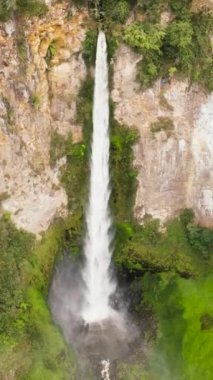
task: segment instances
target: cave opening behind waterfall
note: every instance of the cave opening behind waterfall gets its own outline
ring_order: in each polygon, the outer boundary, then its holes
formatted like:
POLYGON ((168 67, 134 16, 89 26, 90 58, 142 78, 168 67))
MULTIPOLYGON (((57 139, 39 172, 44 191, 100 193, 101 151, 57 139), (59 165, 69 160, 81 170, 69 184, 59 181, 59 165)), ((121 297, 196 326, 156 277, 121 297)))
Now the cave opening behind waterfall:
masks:
POLYGON ((109 206, 111 191, 109 169, 109 152, 110 148, 109 129, 109 99, 107 53, 107 47, 105 35, 101 30, 98 35, 95 74, 95 82, 93 106, 93 125, 92 144, 90 164, 90 184, 88 202, 86 213, 86 231, 83 248, 84 258, 83 263, 71 261, 67 256, 57 265, 50 290, 49 299, 50 306, 56 323, 62 328, 65 338, 75 350, 80 361, 82 378, 90 380, 89 370, 91 370, 91 379, 96 374, 97 378, 112 379, 112 366, 114 361, 128 356, 131 350, 131 343, 135 341, 138 331, 127 315, 126 307, 118 295, 117 284, 111 272, 112 244, 113 239, 112 228, 112 219, 109 206))

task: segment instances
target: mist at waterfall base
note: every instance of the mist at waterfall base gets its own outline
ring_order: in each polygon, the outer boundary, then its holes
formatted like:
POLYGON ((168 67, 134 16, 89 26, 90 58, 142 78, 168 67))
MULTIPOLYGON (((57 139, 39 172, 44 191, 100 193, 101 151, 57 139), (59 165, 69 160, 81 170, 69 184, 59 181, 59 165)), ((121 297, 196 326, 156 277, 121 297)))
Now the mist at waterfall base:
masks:
POLYGON ((84 302, 84 297, 85 285, 81 273, 81 264, 78 262, 73 262, 69 257, 65 255, 58 264, 56 268, 49 295, 49 302, 55 322, 61 327, 66 340, 74 349, 77 355, 79 363, 81 367, 79 375, 79 379, 89 380, 88 369, 91 368, 93 376, 91 378, 94 380, 94 374, 98 379, 111 380, 115 379, 111 374, 112 367, 115 360, 127 358, 132 350, 131 342, 135 345, 135 339, 139 336, 138 331, 125 311, 126 305, 122 299, 122 295, 116 292, 116 296, 112 297, 112 315, 105 319, 95 321, 88 323, 82 318, 81 312, 84 302), (100 376, 101 372, 109 364, 108 376, 100 376))
POLYGON ((84 244, 84 264, 82 268, 80 263, 73 263, 66 257, 57 266, 50 291, 49 301, 55 321, 62 327, 66 339, 73 346, 83 362, 88 359, 101 364, 100 374, 103 379, 109 379, 109 369, 110 361, 127 355, 129 351, 129 345, 135 338, 136 331, 128 321, 125 310, 119 302, 115 302, 116 283, 110 270, 112 253, 112 221, 109 208, 110 190, 109 159, 109 100, 108 79, 107 46, 104 32, 99 32, 96 57, 94 98, 93 111, 93 125, 92 148, 90 167, 90 183, 89 200, 86 215, 86 234, 84 244))

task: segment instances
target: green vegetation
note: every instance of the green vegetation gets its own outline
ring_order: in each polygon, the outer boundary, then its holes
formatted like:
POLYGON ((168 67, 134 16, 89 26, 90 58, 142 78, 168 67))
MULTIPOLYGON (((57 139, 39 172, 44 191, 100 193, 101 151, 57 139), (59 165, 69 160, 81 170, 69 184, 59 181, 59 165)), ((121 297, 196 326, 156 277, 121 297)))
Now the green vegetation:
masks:
MULTIPOLYGON (((86 37, 83 44, 83 57, 86 64, 88 68, 95 65, 96 52, 97 40, 97 34, 98 36, 97 28, 93 29, 88 29, 86 35, 86 37)), ((120 33, 113 29, 107 33, 106 38, 107 36, 108 54, 108 60, 110 63, 110 60, 113 56, 121 40, 120 33)))
POLYGON ((84 232, 84 216, 85 204, 87 199, 88 193, 89 156, 90 152, 90 140, 92 128, 92 109, 93 87, 93 80, 89 75, 83 84, 79 94, 77 108, 77 123, 83 126, 83 138, 81 142, 77 143, 73 143, 71 134, 66 139, 56 132, 52 133, 50 152, 50 164, 53 168, 58 158, 65 156, 67 161, 61 171, 61 183, 65 189, 68 197, 68 207, 70 214, 66 220, 64 228, 65 232, 65 245, 69 252, 71 252, 72 256, 80 256, 82 249, 82 236, 84 232))
POLYGON ((136 187, 136 181, 137 171, 134 169, 132 164, 133 158, 132 145, 136 142, 137 138, 137 132, 133 129, 122 126, 114 120, 112 118, 111 123, 111 148, 110 152, 111 156, 111 166, 112 188, 112 195, 111 199, 112 207, 115 217, 116 222, 124 222, 133 219, 132 210, 134 202, 135 193, 136 187))
MULTIPOLYGON (((153 355, 147 364, 123 363, 118 364, 118 380, 172 380, 211 380, 212 369, 212 330, 213 324, 212 277, 209 273, 212 265, 213 231, 196 224, 193 213, 189 210, 184 210, 180 217, 168 223, 162 233, 158 221, 146 216, 141 227, 134 218, 133 209, 137 180, 137 172, 133 165, 133 146, 137 140, 137 134, 134 129, 119 125, 113 118, 111 109, 111 161, 112 189, 111 204, 114 215, 116 233, 114 261, 119 278, 128 280, 134 312, 141 316, 148 309, 156 324, 156 338, 153 355)), ((7 378, 12 367, 18 380, 75 379, 77 371, 75 357, 64 341, 58 329, 53 325, 46 301, 49 283, 55 262, 64 248, 75 258, 80 256, 84 226, 84 209, 88 191, 88 181, 90 142, 92 126, 92 111, 93 79, 88 76, 81 89, 78 102, 76 122, 83 126, 83 140, 79 143, 74 143, 71 134, 66 140, 56 132, 51 135, 50 164, 53 168, 59 158, 66 156, 67 161, 62 169, 61 182, 65 189, 68 197, 69 216, 65 221, 57 220, 39 243, 33 236, 15 228, 7 213, 0 221, 0 377, 7 378)), ((210 14, 202 13, 197 15, 190 12, 190 1, 160 0, 117 1, 109 0, 103 2, 102 14, 105 18, 108 31, 109 57, 113 55, 123 32, 125 42, 142 55, 143 59, 138 66, 138 79, 145 88, 160 76, 170 79, 177 72, 203 84, 211 91, 213 87, 211 48, 209 38, 212 18, 210 14), (129 11, 134 6, 143 12, 145 21, 125 26, 129 11), (174 17, 167 27, 159 26, 160 12, 171 8, 174 17)), ((41 15, 47 10, 44 3, 26 0, 4 2, 0 1, 0 20, 6 20, 13 11, 22 16, 41 15)), ((88 66, 94 65, 97 35, 97 29, 89 29, 83 47, 83 57, 88 66)), ((153 134, 163 129, 169 136, 174 126, 169 118, 160 118, 150 126, 153 134)), ((18 48, 21 61, 26 59, 25 39, 21 35, 18 48)), ((56 51, 56 41, 51 41, 46 59, 49 64, 56 51)), ((35 93, 30 101, 36 107, 39 102, 35 93)), ((161 101, 164 107, 169 107, 162 94, 161 101)), ((8 102, 8 122, 12 117, 8 102)), ((76 0, 80 7, 84 1, 76 0)))
MULTIPOLYGON (((50 165, 52 169, 55 165, 58 159, 59 159, 66 155, 67 142, 64 137, 57 132, 55 131, 53 131, 51 137, 50 152, 50 165)), ((71 136, 69 136, 67 140, 69 141, 71 140, 71 136)))
POLYGON ((7 21, 7 20, 11 15, 14 11, 16 15, 27 17, 36 16, 42 16, 46 13, 48 8, 47 7, 44 1, 36 0, 0 0, 0 21, 7 21))
MULTIPOLYGON (((132 149, 137 137, 133 129, 124 128, 112 120, 111 153, 112 179, 112 207, 115 214, 116 228, 116 236, 114 254, 114 261, 119 278, 128 282, 128 295, 131 309, 137 314, 139 319, 147 318, 146 313, 150 320, 148 329, 144 334, 144 340, 151 349, 143 364, 139 364, 137 358, 130 362, 118 363, 116 370, 117 378, 123 380, 133 380, 137 379, 152 380, 200 380, 204 379, 211 380, 212 374, 212 362, 211 358, 213 353, 212 335, 213 321, 212 283, 213 277, 209 274, 212 267, 213 239, 213 231, 197 225, 192 211, 187 209, 182 212, 180 217, 167 223, 166 231, 160 232, 158 221, 146 216, 142 227, 135 221, 132 214, 136 184, 136 172, 132 165, 132 149)), ((168 121, 169 131, 171 126, 171 121, 168 121)))
MULTIPOLYGON (((116 230, 116 237, 114 253, 114 260, 117 270, 121 276, 142 275, 147 272, 155 273, 162 272, 175 272, 184 277, 188 277, 196 275, 199 270, 200 262, 204 251, 206 256, 209 255, 212 248, 212 231, 199 227, 192 219, 190 211, 185 210, 180 219, 176 219, 168 223, 166 227, 166 232, 160 232, 159 227, 159 222, 147 216, 144 220, 144 225, 138 225, 133 216, 133 209, 136 186, 136 180, 137 172, 133 165, 133 145, 137 140, 137 134, 134 129, 123 127, 111 118, 111 164, 112 188, 111 205, 114 215, 116 230), (201 254, 198 254, 198 246, 202 247, 201 254), (202 231, 198 237, 198 230, 202 231), (194 233, 193 241, 191 231, 194 233)), ((166 120, 162 119, 160 125, 155 126, 155 131, 165 128, 166 132, 170 133, 172 126, 171 120, 166 120)))
POLYGON ((84 207, 88 189, 87 184, 89 168, 90 139, 92 128, 92 109, 93 87, 93 79, 88 76, 81 88, 79 95, 77 107, 77 123, 83 126, 83 138, 80 143, 72 144, 71 139, 68 139, 66 148, 67 162, 66 166, 63 168, 61 180, 68 196, 68 206, 70 211, 79 213, 83 216, 83 209, 84 207))
POLYGON ((157 26, 150 24, 132 24, 126 28, 124 36, 124 41, 139 52, 143 54, 143 60, 139 63, 138 76, 139 81, 145 86, 149 86, 161 73, 162 68, 162 64, 161 60, 162 56, 161 48, 163 43, 163 39, 165 36, 165 32, 162 27, 157 26))
POLYGON ((18 230, 10 220, 9 214, 5 214, 0 221, 0 249, 1 253, 0 288, 0 378, 7 378, 12 368, 16 379, 29 379, 35 380, 46 379, 76 379, 76 367, 74 355, 65 343, 59 330, 53 325, 46 301, 49 282, 55 261, 63 246, 64 232, 63 222, 59 221, 47 232, 40 242, 35 241, 34 236, 22 230, 18 230))
POLYGON ((180 16, 187 14, 189 12, 191 4, 192 4, 192 0, 169 0, 169 6, 170 6, 172 11, 176 13, 179 17, 180 16))
POLYGON ((72 255, 79 255, 82 251, 82 238, 84 231, 84 218, 85 204, 87 199, 88 193, 89 158, 90 148, 90 140, 92 128, 92 109, 93 87, 93 79, 88 76, 81 88, 79 95, 77 107, 77 122, 83 126, 83 140, 79 143, 73 144, 70 136, 66 143, 66 149, 67 163, 62 169, 61 182, 65 189, 68 197, 68 207, 70 211, 70 216, 66 223, 66 238, 67 246, 71 251, 72 255))
POLYGON ((84 216, 84 208, 87 195, 87 186, 90 140, 90 134, 92 126, 92 108, 93 80, 89 77, 82 86, 79 98, 77 121, 84 126, 84 137, 82 143, 73 143, 71 134, 66 140, 56 132, 52 134, 50 154, 50 163, 52 167, 56 164, 57 159, 65 155, 68 161, 62 170, 61 181, 67 192, 70 213, 65 221, 61 220, 56 221, 40 242, 36 241, 33 235, 17 229, 11 221, 9 215, 5 214, 0 221, 0 303, 0 378, 8 378, 11 367, 15 372, 16 379, 27 380, 56 379, 54 380, 76 379, 77 374, 76 360, 71 350, 64 341, 60 332, 53 324, 46 302, 49 283, 56 260, 64 249, 72 254, 72 257, 79 256, 81 250, 84 216))
POLYGON ((200 226, 196 224, 194 215, 193 211, 189 209, 186 209, 181 213, 180 218, 184 227, 186 236, 187 236, 188 241, 194 250, 196 252, 197 252, 202 255, 204 259, 212 259, 212 258, 209 253, 213 253, 213 230, 203 227, 200 226))
POLYGON ((26 17, 38 16, 39 17, 44 16, 48 9, 44 1, 36 0, 17 0, 16 4, 16 8, 18 13, 25 16, 26 17))
POLYGON ((9 221, 9 215, 6 214, 1 220, 0 229, 1 262, 0 290, 0 295, 1 299, 0 303, 1 307, 0 320, 0 332, 10 331, 15 321, 14 316, 16 317, 19 306, 23 301, 23 295, 20 293, 17 285, 21 282, 18 266, 19 262, 23 261, 25 252, 31 255, 33 241, 33 237, 24 232, 21 233, 15 229, 14 225, 9 221))
POLYGON ((116 23, 124 23, 127 19, 129 14, 130 6, 129 2, 125 0, 120 0, 115 3, 113 0, 107 0, 102 2, 100 11, 102 16, 107 24, 110 25, 116 23))
POLYGON ((174 127, 172 119, 171 119, 167 117, 159 117, 157 122, 152 123, 150 128, 152 133, 154 134, 162 130, 164 130, 166 133, 168 138, 170 136, 172 131, 174 127))
MULTIPOLYGON (((137 359, 132 362, 118 364, 115 375, 122 380, 133 380, 137 379, 152 380, 184 380, 200 380, 204 378, 210 379, 212 347, 211 339, 212 329, 212 312, 208 306, 211 301, 211 290, 206 286, 202 288, 202 280, 198 277, 208 268, 212 246, 211 239, 212 231, 197 226, 194 220, 193 213, 189 210, 184 210, 180 217, 168 223, 164 232, 159 231, 159 222, 147 216, 142 227, 134 220, 132 212, 136 187, 136 171, 132 165, 133 155, 132 151, 133 145, 137 140, 137 135, 134 130, 121 126, 112 119, 111 124, 111 141, 112 207, 115 219, 116 235, 114 254, 114 261, 119 278, 129 281, 128 294, 131 307, 138 315, 139 319, 147 313, 151 319, 149 330, 145 333, 144 340, 153 346, 153 350, 144 363, 139 365, 137 359), (197 301, 204 304, 193 320, 193 311, 197 301), (202 232, 198 237, 196 234, 196 243, 190 239, 192 226, 194 230, 202 232), (183 303, 179 302, 182 298, 182 288, 179 287, 179 283, 184 285, 184 293, 185 299, 183 303), (203 260, 202 250, 198 250, 198 245, 208 252, 203 260), (200 348, 204 343, 207 338, 207 348, 204 353, 200 348), (185 323, 185 313, 191 306, 190 315, 185 323), (191 330, 191 325, 195 326, 192 334, 191 330), (198 356, 199 366, 195 363, 198 356), (189 299, 192 301, 191 305, 187 303, 189 299), (205 301, 201 301, 201 297, 205 297, 205 301), (196 344, 196 336, 199 337, 196 344), (203 245, 205 239, 205 249, 203 245)), ((171 120, 166 123, 171 128, 171 120)))
POLYGON ((159 102, 160 106, 169 111, 173 111, 173 107, 171 106, 166 98, 163 90, 162 89, 159 95, 159 102))
POLYGON ((81 250, 81 246, 84 222, 84 209, 87 196, 88 189, 87 185, 88 173, 88 159, 86 151, 86 145, 83 143, 73 144, 71 139, 68 139, 66 149, 67 163, 62 169, 61 182, 65 189, 68 197, 68 208, 71 213, 71 215, 67 222, 67 243, 71 244, 72 250, 72 254, 80 254, 81 250))
POLYGON ((151 363, 152 371, 157 375, 157 379, 198 380, 206 379, 211 380, 213 367, 211 358, 213 353, 212 334, 212 327, 213 305, 212 301, 213 281, 212 275, 202 276, 196 279, 182 279, 171 273, 169 274, 157 274, 159 275, 146 274, 143 279, 141 284, 143 291, 145 303, 151 304, 156 312, 158 320, 158 327, 157 342, 151 363))
POLYGON ((0 194, 0 208, 1 206, 1 202, 2 202, 10 197, 9 193, 7 192, 3 192, 1 193, 0 194))
POLYGON ((143 226, 126 224, 122 223, 118 225, 118 237, 116 242, 115 257, 115 262, 118 268, 122 272, 126 272, 138 274, 142 274, 148 271, 153 272, 176 272, 185 277, 189 277, 197 272, 196 263, 192 255, 192 250, 187 241, 182 224, 179 220, 175 220, 169 223, 168 224, 166 233, 161 233, 160 234, 158 220, 148 220, 143 226))
POLYGON ((75 5, 79 7, 87 5, 87 1, 85 0, 72 0, 72 1, 75 5))
POLYGON ((96 52, 97 34, 97 29, 88 29, 86 35, 86 37, 83 44, 83 57, 85 62, 87 66, 94 65, 95 63, 96 52))
MULTIPOLYGON (((138 63, 138 79, 143 87, 148 87, 159 77, 169 80, 176 73, 185 76, 191 80, 203 84, 210 92, 213 88, 213 62, 210 38, 212 32, 213 18, 211 13, 207 11, 198 13, 194 13, 190 10, 191 4, 191 0, 184 0, 180 1, 174 0, 146 0, 130 1, 122 0, 115 3, 113 0, 108 0, 101 3, 99 20, 107 31, 109 51, 114 43, 112 50, 117 46, 122 37, 125 42, 138 52, 143 55, 143 59, 138 63), (135 13, 140 14, 144 21, 125 25, 131 8, 135 13), (167 25, 160 25, 160 16, 163 11, 171 11, 171 19, 167 25)), ((85 42, 83 52, 86 63, 90 65, 94 63, 97 32, 96 28, 88 31, 85 42)), ((91 2, 91 6, 95 6, 95 2, 91 2)))
POLYGON ((13 108, 10 103, 9 99, 7 97, 3 97, 3 102, 5 106, 7 114, 6 113, 6 117, 7 127, 10 132, 12 131, 12 127, 14 122, 14 112, 13 108))
POLYGON ((118 22, 123 23, 127 20, 129 12, 129 6, 128 2, 124 0, 121 0, 114 4, 112 11, 112 18, 113 20, 118 22))
POLYGON ((38 109, 41 103, 41 98, 38 93, 33 93, 32 95, 31 93, 30 99, 32 106, 36 109, 38 109))
MULTIPOLYGON (((209 274, 212 267, 213 239, 213 231, 197 225, 192 211, 187 209, 182 212, 180 217, 168 222, 163 233, 159 227, 159 222, 146 215, 143 225, 139 225, 134 219, 132 211, 136 186, 136 171, 132 165, 133 155, 132 151, 133 145, 137 140, 137 135, 134 130, 121 126, 112 119, 111 124, 111 161, 112 183, 112 207, 115 219, 116 235, 114 251, 114 262, 120 281, 128 281, 128 298, 131 310, 138 315, 139 320, 149 320, 149 325, 144 334, 143 342, 149 346, 149 352, 143 363, 139 363, 137 357, 125 362, 117 364, 116 373, 117 378, 123 380, 172 380, 212 380, 212 362, 211 358, 213 353, 212 335, 213 321, 212 283, 213 277, 209 274)), ((172 124, 170 119, 165 124, 170 132, 172 124)), ((155 126, 155 132, 163 128, 163 124, 155 126)))
POLYGON ((160 27, 156 27, 150 24, 132 24, 126 28, 124 37, 124 41, 128 44, 142 53, 149 52, 157 51, 159 54, 163 39, 165 35, 165 31, 160 27))
POLYGON ((0 339, 0 378, 7 378, 12 367, 17 380, 39 380, 44 379, 67 380, 76 379, 77 373, 76 359, 73 353, 64 341, 60 331, 53 324, 46 302, 49 283, 56 260, 64 249, 74 258, 81 253, 85 200, 87 196, 87 186, 90 138, 90 134, 92 126, 92 105, 93 83, 92 78, 87 78, 82 87, 79 98, 77 121, 84 126, 84 137, 82 143, 73 143, 71 135, 65 139, 57 133, 53 133, 50 154, 50 163, 53 168, 57 159, 65 155, 68 161, 62 170, 61 180, 67 192, 70 213, 66 220, 56 220, 53 225, 39 243, 34 236, 22 230, 18 230, 10 220, 9 214, 5 214, 0 221, 0 339))
POLYGON ((154 380, 153 377, 151 377, 150 373, 144 370, 143 365, 126 363, 120 363, 116 369, 117 371, 117 380, 154 380))
POLYGON ((138 11, 140 11, 144 14, 145 14, 147 19, 152 23, 156 23, 159 22, 161 12, 166 10, 167 8, 167 1, 163 0, 138 0, 137 3, 137 7, 138 11))
POLYGON ((189 78, 193 81, 200 82, 210 91, 213 89, 213 63, 210 39, 210 35, 212 31, 213 19, 211 13, 205 12, 195 14, 190 11, 190 7, 191 1, 178 1, 174 0, 166 1, 146 0, 148 1, 138 1, 137 6, 138 11, 142 11, 145 17, 144 23, 140 22, 127 26, 124 31, 124 41, 139 52, 143 54, 143 58, 138 67, 138 79, 144 87, 150 86, 154 80, 161 76, 169 78, 176 72, 181 74, 189 78), (166 26, 160 27, 158 22, 160 15, 163 10, 171 10, 174 12, 172 21, 166 26))
POLYGON ((17 50, 20 63, 22 69, 24 69, 21 71, 25 71, 25 65, 27 58, 27 47, 25 35, 23 25, 22 28, 19 29, 17 36, 17 50))
POLYGON ((53 57, 55 56, 57 48, 56 44, 56 40, 52 40, 48 47, 47 52, 45 58, 46 61, 48 66, 49 66, 53 57))

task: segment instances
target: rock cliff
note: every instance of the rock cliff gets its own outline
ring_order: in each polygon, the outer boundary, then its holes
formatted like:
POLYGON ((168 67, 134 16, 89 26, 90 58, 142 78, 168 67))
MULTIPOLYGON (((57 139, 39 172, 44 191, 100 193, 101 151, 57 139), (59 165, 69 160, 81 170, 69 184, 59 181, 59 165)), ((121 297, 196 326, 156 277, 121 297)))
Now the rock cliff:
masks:
POLYGON ((192 85, 186 80, 174 78, 169 82, 157 81, 153 87, 144 91, 141 90, 136 80, 137 64, 141 58, 127 46, 123 45, 118 49, 114 62, 114 85, 112 93, 112 97, 116 105, 115 110, 115 117, 120 123, 138 128, 140 138, 135 148, 135 165, 138 170, 138 186, 135 207, 135 215, 140 222, 146 213, 158 218, 163 222, 177 215, 185 207, 193 208, 199 222, 204 225, 213 226, 213 95, 209 95, 196 85, 192 85))
POLYGON ((49 153, 52 133, 56 131, 66 136, 71 130, 74 142, 81 138, 81 127, 75 124, 76 99, 82 81, 86 74, 86 68, 81 56, 82 42, 84 40, 86 24, 88 15, 86 10, 77 11, 74 7, 68 7, 67 1, 50 6, 46 17, 22 21, 10 21, 4 24, 0 24, 0 190, 1 212, 6 210, 10 212, 15 223, 20 227, 37 234, 46 229, 55 215, 66 213, 67 197, 59 182, 60 166, 64 164, 64 159, 60 160, 53 169, 49 167, 49 153))
MULTIPOLYGON (((81 140, 81 126, 76 124, 76 101, 81 84, 86 76, 86 68, 81 55, 82 44, 87 26, 88 14, 85 8, 78 10, 66 2, 52 4, 48 1, 49 11, 45 17, 22 21, 13 20, 0 25, 0 212, 9 211, 18 226, 37 234, 47 229, 55 215, 66 215, 67 196, 60 184, 60 168, 65 162, 65 158, 59 159, 54 168, 50 168, 49 155, 52 134, 56 131, 66 137, 72 131, 73 141, 81 140)), ((135 149, 135 165, 138 169, 138 187, 136 197, 135 214, 140 223, 145 214, 150 214, 163 222, 176 215, 185 207, 193 208, 200 223, 207 226, 213 226, 213 95, 209 95, 200 87, 180 78, 172 78, 170 82, 157 81, 152 88, 142 91, 136 80, 137 63, 142 58, 125 45, 120 45, 113 62, 114 74, 112 96, 115 106, 115 117, 120 123, 138 128, 140 137, 135 149)))

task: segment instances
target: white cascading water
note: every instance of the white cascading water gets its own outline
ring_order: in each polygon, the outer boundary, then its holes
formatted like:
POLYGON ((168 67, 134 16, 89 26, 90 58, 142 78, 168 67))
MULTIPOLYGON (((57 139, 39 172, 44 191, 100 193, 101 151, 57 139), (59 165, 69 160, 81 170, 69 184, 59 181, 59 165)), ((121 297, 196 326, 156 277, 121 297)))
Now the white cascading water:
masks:
POLYGON ((109 209, 110 187, 109 164, 109 101, 108 78, 107 53, 107 46, 104 32, 100 31, 98 37, 96 59, 94 100, 93 109, 93 133, 92 142, 91 165, 89 202, 86 217, 86 224, 87 230, 84 247, 84 252, 86 260, 85 266, 83 272, 83 278, 86 285, 85 298, 85 303, 82 312, 82 316, 85 321, 89 323, 106 319, 112 316, 113 311, 109 304, 109 297, 115 290, 115 283, 111 280, 109 272, 112 252, 111 247, 111 239, 110 228, 112 223, 109 209))
POLYGON ((79 276, 79 264, 64 260, 58 265, 51 288, 49 300, 55 321, 62 327, 66 340, 74 346, 82 362, 83 377, 87 369, 87 359, 94 365, 94 360, 98 361, 99 378, 103 380, 110 380, 111 362, 120 358, 124 358, 129 352, 130 344, 136 337, 137 330, 128 323, 125 309, 118 305, 116 312, 110 305, 110 296, 116 291, 116 285, 110 275, 112 235, 110 231, 112 224, 109 207, 110 191, 109 160, 109 100, 107 54, 107 48, 105 34, 101 31, 98 37, 96 58, 95 83, 93 110, 93 127, 92 148, 90 168, 90 181, 89 200, 86 215, 87 232, 85 238, 84 247, 85 265, 82 271, 82 276, 79 276))

